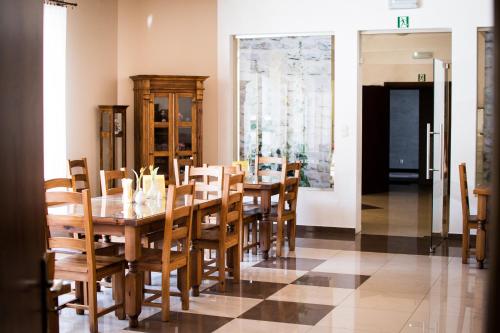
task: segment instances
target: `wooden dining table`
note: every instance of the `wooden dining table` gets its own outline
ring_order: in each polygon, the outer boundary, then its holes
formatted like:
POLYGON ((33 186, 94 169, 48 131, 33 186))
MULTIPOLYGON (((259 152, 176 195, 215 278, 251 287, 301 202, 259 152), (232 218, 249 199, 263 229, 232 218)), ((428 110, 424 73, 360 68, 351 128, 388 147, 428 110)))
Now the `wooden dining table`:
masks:
MULTIPOLYGON (((147 200, 142 204, 123 204, 121 193, 104 197, 92 197, 92 217, 95 235, 124 236, 125 258, 128 270, 126 277, 126 313, 129 318, 129 326, 137 327, 143 300, 143 272, 139 271, 137 263, 141 256, 142 245, 141 240, 143 235, 162 230, 165 222, 166 200, 147 200)), ((261 197, 260 204, 263 215, 263 220, 260 229, 260 247, 266 259, 270 248, 270 238, 272 223, 268 218, 271 211, 271 197, 279 192, 279 179, 263 176, 261 177, 246 177, 244 185, 245 196, 261 197)), ((210 195, 208 199, 195 199, 193 209, 192 237, 194 241, 201 236, 201 224, 205 216, 219 212, 222 200, 220 195, 210 195)), ((198 278, 201 273, 203 258, 201 252, 192 249, 191 284, 195 296, 199 294, 198 278)), ((83 215, 82 207, 77 205, 59 205, 49 207, 49 214, 73 215, 78 216, 83 215)), ((81 230, 66 230, 70 232, 81 232, 81 230)))
MULTIPOLYGON (((137 263, 141 256, 142 245, 141 240, 142 236, 148 233, 163 230, 165 221, 166 200, 148 200, 142 204, 123 204, 121 194, 104 197, 98 197, 92 198, 92 217, 95 235, 101 235, 124 236, 125 258, 128 264, 128 271, 126 275, 126 313, 129 318, 130 327, 136 327, 138 323, 138 317, 141 312, 143 297, 143 272, 139 272, 137 263)), ((203 216, 219 211, 221 203, 221 196, 210 196, 207 200, 199 199, 194 199, 192 233, 193 237, 199 236, 203 216)), ((83 215, 82 207, 73 205, 49 206, 49 214, 74 215, 79 216, 83 215)), ((192 282, 196 276, 198 267, 197 262, 202 259, 197 257, 197 253, 193 253, 192 282)), ((72 233, 80 230, 67 230, 72 233)))
POLYGON ((488 199, 491 194, 491 190, 489 186, 483 185, 479 185, 472 191, 478 198, 478 202, 477 215, 478 219, 476 239, 476 259, 479 263, 481 267, 485 258, 486 234, 485 227, 487 220, 487 203, 488 199))

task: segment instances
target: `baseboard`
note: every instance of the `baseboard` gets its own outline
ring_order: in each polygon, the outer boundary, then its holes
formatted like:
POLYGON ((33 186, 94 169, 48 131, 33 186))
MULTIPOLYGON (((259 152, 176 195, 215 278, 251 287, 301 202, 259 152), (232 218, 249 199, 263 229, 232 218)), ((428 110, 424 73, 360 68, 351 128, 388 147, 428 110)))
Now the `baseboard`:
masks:
POLYGON ((315 226, 297 225, 297 237, 302 238, 330 239, 341 240, 355 240, 355 229, 353 228, 328 227, 322 226, 315 226))

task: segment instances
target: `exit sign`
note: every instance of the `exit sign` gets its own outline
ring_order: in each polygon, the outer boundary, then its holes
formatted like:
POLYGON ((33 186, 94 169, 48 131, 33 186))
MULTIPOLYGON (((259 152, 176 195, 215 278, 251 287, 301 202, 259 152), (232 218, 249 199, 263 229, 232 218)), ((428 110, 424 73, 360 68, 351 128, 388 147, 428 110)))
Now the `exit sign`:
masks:
POLYGON ((397 19, 397 25, 399 29, 408 29, 410 27, 409 22, 409 16, 399 16, 397 19))

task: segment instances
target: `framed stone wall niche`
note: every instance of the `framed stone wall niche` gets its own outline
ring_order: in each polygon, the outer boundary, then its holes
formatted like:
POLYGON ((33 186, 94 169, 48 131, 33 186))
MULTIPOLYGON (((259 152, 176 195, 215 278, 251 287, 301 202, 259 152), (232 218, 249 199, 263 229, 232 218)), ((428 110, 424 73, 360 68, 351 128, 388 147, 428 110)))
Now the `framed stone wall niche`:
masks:
POLYGON ((274 36, 250 37, 238 36, 236 40, 237 58, 237 107, 238 159, 248 160, 252 171, 256 155, 265 156, 282 156, 289 160, 302 162, 301 187, 326 188, 333 188, 334 183, 333 100, 333 80, 334 40, 332 35, 312 35, 310 36, 274 36))
POLYGON ((493 29, 489 28, 479 28, 477 35, 477 111, 476 144, 476 184, 489 184, 490 180, 493 154, 493 90, 494 70, 493 66, 494 60, 494 40, 493 29))

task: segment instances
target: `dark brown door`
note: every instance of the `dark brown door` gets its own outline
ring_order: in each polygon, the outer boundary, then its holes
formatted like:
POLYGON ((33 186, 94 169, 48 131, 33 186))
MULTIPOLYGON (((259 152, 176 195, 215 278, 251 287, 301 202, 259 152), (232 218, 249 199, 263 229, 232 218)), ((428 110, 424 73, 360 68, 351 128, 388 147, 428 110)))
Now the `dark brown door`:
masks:
POLYGON ((388 89, 382 86, 363 86, 362 97, 362 194, 388 192, 389 182, 389 108, 388 89))
POLYGON ((0 332, 26 332, 35 333, 44 331, 44 319, 45 309, 42 302, 44 290, 42 285, 43 225, 43 125, 42 93, 43 89, 42 70, 42 48, 43 6, 42 1, 25 0, 1 1, 0 7, 0 204, 0 332))

